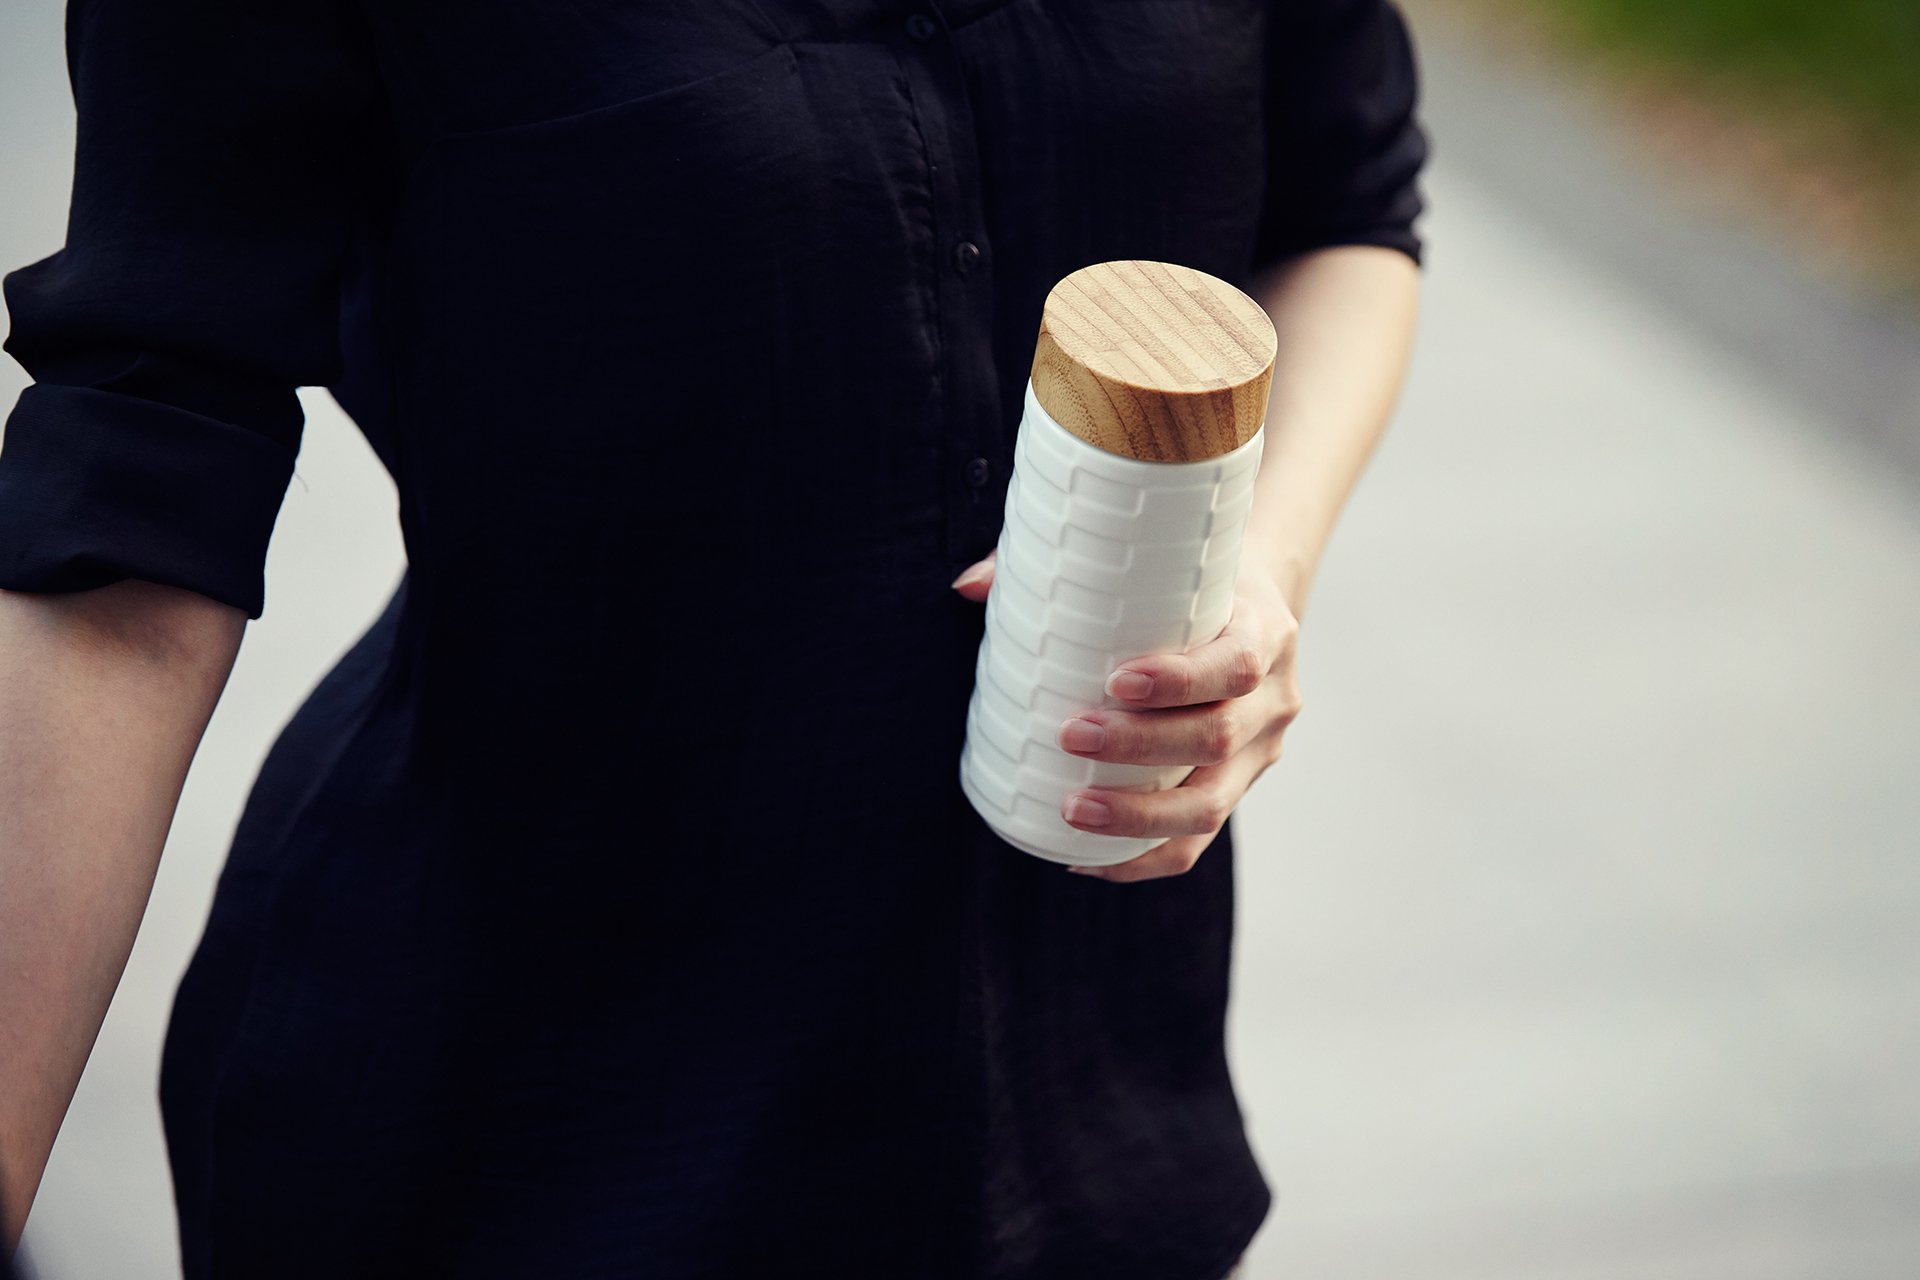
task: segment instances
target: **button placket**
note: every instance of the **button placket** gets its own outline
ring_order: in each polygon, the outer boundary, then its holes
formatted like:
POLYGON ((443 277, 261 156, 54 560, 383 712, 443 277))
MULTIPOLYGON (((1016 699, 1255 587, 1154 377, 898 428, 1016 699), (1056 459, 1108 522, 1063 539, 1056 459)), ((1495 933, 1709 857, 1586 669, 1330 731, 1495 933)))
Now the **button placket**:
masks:
POLYGON ((939 334, 940 427, 945 456, 948 555, 958 562, 969 562, 985 552, 998 534, 1000 512, 993 498, 1000 443, 1014 427, 1002 419, 993 326, 995 318, 992 273, 981 268, 991 255, 981 198, 981 162, 958 35, 947 27, 936 0, 904 18, 898 30, 907 38, 897 46, 927 153, 926 177, 932 198, 932 233, 937 237, 931 285, 939 334))

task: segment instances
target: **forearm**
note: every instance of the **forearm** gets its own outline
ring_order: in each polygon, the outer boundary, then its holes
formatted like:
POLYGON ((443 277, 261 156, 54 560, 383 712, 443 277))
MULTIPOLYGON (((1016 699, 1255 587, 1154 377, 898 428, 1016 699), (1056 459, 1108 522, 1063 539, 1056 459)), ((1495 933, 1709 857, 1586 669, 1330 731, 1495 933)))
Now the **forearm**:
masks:
POLYGON ((1264 273, 1253 282, 1252 295, 1265 307, 1277 330, 1278 348, 1269 400, 1263 453, 1243 555, 1272 573, 1297 618, 1304 610, 1320 558, 1338 515, 1380 437, 1399 392, 1411 346, 1420 272, 1410 258, 1395 250, 1366 246, 1341 246, 1303 254, 1264 273))
POLYGON ((246 618, 241 610, 177 589, 131 580, 90 591, 48 594, 0 592, 0 1211, 0 1244, 9 1251, 16 1243, 45 1161, 131 949, 186 772, 237 653, 246 618))

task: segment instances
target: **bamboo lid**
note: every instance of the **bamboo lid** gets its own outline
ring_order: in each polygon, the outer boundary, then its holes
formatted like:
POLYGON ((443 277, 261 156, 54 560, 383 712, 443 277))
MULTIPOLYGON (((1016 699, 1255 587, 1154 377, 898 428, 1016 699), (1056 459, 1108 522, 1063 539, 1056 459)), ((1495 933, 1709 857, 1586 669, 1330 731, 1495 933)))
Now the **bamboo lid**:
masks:
POLYGON ((1037 401, 1065 429, 1094 445, 1120 455, 1148 461, 1196 461, 1228 453, 1250 439, 1263 425, 1277 344, 1275 330, 1264 309, 1248 295, 1215 276, 1177 264, 1145 260, 1115 260, 1085 266, 1060 279, 1046 297, 1031 375, 1037 401))

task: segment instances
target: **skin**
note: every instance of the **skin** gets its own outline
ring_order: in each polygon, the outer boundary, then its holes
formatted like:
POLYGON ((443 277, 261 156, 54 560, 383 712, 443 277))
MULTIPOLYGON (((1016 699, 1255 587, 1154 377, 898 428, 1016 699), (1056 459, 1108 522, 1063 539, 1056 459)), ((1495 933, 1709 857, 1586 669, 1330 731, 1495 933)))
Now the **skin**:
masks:
MULTIPOLYGON (((1126 710, 1090 708, 1061 724, 1058 741, 1062 749, 1092 760, 1196 766, 1181 785, 1153 793, 1087 787, 1065 796, 1061 815, 1077 829, 1120 836, 1170 837, 1163 845, 1115 866, 1068 868, 1076 874, 1122 883, 1179 875, 1191 870, 1253 783, 1281 757, 1284 734, 1301 712, 1298 630, 1318 565, 1337 517, 1382 434, 1403 381, 1414 330, 1420 273, 1411 259, 1397 251, 1369 246, 1340 246, 1299 255, 1260 275, 1250 291, 1277 326, 1278 350, 1267 412, 1265 444, 1229 623, 1220 637, 1185 654, 1134 658, 1117 666, 1105 692, 1131 705, 1126 710)), ((993 580, 992 554, 965 570, 952 585, 965 598, 984 603, 993 580)))
POLYGON ((246 618, 242 611, 187 590, 127 580, 81 593, 36 594, 0 591, 0 1238, 9 1252, 16 1246, 43 1168, 134 941, 186 773, 236 656, 246 618))
MULTIPOLYGON (((247 621, 241 611, 186 590, 130 580, 90 591, 46 595, 0 591, 0 1241, 15 1248, 47 1158, 132 946, 189 765, 231 670, 247 621)), ((1089 831, 1174 837, 1145 855, 1114 867, 1074 870, 1121 883, 1188 871, 1256 777, 1279 758, 1282 736, 1299 712, 1297 627, 1321 552, 1341 506, 1381 432, 1400 385, 1413 327, 1418 271, 1407 257, 1383 248, 1343 247, 1302 255, 1256 280, 1254 293, 1276 323, 1281 345, 1269 405, 1266 445, 1230 623, 1221 637, 1185 655, 1138 658, 1118 667, 1110 689, 1138 709, 1090 711, 1062 726, 1062 745, 1088 758, 1197 765, 1182 786, 1152 795, 1091 789, 1067 798, 1068 820, 1089 831)), ((968 599, 984 602, 992 577, 991 559, 972 566, 954 585, 968 599)))

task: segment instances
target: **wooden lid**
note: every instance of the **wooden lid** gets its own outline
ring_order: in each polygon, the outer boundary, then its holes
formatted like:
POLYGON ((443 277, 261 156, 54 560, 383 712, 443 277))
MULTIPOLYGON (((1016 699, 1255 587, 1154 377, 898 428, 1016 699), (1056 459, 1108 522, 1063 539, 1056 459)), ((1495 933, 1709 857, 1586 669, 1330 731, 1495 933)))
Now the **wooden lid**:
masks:
POLYGON ((1149 461, 1196 461, 1229 453, 1252 437, 1263 425, 1277 343, 1275 330, 1264 309, 1248 295, 1212 275, 1182 265, 1146 260, 1115 260, 1086 266, 1059 280, 1046 297, 1031 374, 1036 398, 1047 413, 1073 434, 1112 453, 1149 461))

